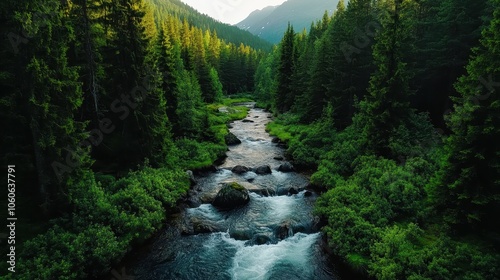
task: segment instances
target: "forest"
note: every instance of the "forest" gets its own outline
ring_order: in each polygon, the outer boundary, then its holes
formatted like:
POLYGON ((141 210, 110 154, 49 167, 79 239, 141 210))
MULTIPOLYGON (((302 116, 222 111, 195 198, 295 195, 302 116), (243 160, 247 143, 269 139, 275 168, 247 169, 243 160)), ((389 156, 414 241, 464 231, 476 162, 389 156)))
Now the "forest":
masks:
MULTIPOLYGON (((0 99, 2 128, 1 165, 16 165, 18 211, 24 222, 18 224, 16 271, 1 279, 93 279, 106 276, 131 250, 147 241, 164 226, 166 219, 190 188, 189 170, 210 170, 227 152, 228 121, 245 118, 248 108, 232 105, 250 99, 274 114, 274 120, 266 129, 287 144, 287 155, 298 169, 311 175, 312 186, 322 193, 315 206, 315 214, 321 217, 330 252, 361 277, 386 279, 500 279, 500 227, 497 216, 500 199, 500 0, 360 0, 340 1, 336 11, 311 24, 310 30, 295 30, 291 24, 276 47, 244 31, 201 15, 178 0, 69 0, 23 1, 5 0, 0 3, 2 35, 0 82, 3 88, 0 99), (229 115, 219 112, 220 107, 228 107, 229 115)), ((2 242, 1 254, 9 253, 2 242)), ((1 275, 8 270, 3 261, 1 275)), ((7 210, 7 202, 2 199, 2 207, 7 210)))
POLYGON ((253 78, 258 62, 270 45, 248 33, 215 21, 209 21, 177 0, 160 2, 139 0, 101 1, 76 0, 72 1, 2 1, 2 54, 0 78, 3 87, 1 100, 2 140, 2 163, 17 165, 18 186, 17 191, 18 208, 24 221, 18 224, 18 259, 15 273, 7 276, 13 279, 88 279, 106 274, 132 247, 146 240, 162 226, 168 212, 189 189, 190 183, 186 170, 208 168, 225 153, 226 122, 234 118, 244 118, 247 109, 234 107, 229 115, 218 114, 218 107, 235 102, 224 97, 237 93, 253 91, 253 78), (219 37, 217 32, 225 33, 226 40, 219 37))
POLYGON ((261 62, 256 73, 256 95, 263 100, 273 100, 262 105, 274 111, 278 118, 267 129, 288 144, 287 153, 294 159, 295 165, 312 172, 312 183, 325 191, 316 205, 316 213, 326 219, 324 229, 332 252, 360 274, 379 279, 497 279, 500 275, 500 226, 497 215, 500 205, 500 125, 500 1, 350 0, 347 6, 341 0, 334 14, 314 23, 309 31, 296 31, 290 25, 279 46, 261 62))

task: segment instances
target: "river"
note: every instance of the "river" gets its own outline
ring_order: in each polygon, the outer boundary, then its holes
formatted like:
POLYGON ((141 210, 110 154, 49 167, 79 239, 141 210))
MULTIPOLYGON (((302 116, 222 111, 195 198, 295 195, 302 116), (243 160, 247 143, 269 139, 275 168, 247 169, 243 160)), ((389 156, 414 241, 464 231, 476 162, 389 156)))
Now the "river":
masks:
POLYGON ((152 240, 148 246, 129 263, 127 269, 136 280, 159 279, 177 280, 244 279, 312 279, 316 280, 329 279, 340 279, 335 268, 322 249, 323 241, 318 226, 319 219, 313 215, 313 206, 317 196, 314 192, 306 189, 309 183, 306 177, 298 173, 276 171, 283 162, 283 148, 272 142, 272 138, 265 130, 265 126, 270 120, 270 114, 260 109, 252 108, 245 121, 236 121, 232 123, 231 132, 241 140, 241 144, 229 147, 226 160, 217 170, 196 178, 198 183, 191 192, 190 206, 173 217, 166 228, 152 240), (221 211, 210 204, 223 182, 238 182, 250 190, 250 202, 244 207, 229 211, 221 211), (231 168, 238 165, 246 166, 251 168, 268 165, 272 168, 272 174, 260 175, 250 171, 240 175, 233 173, 231 168))

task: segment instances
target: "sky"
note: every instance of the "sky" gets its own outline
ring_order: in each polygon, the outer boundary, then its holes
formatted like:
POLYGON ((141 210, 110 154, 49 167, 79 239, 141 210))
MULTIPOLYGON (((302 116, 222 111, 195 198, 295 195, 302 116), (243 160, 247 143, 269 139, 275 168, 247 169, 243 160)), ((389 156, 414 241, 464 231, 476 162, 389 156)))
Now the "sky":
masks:
POLYGON ((270 6, 276 6, 281 4, 287 0, 180 0, 183 2, 194 8, 200 12, 208 15, 224 23, 235 24, 246 18, 252 11, 270 6))

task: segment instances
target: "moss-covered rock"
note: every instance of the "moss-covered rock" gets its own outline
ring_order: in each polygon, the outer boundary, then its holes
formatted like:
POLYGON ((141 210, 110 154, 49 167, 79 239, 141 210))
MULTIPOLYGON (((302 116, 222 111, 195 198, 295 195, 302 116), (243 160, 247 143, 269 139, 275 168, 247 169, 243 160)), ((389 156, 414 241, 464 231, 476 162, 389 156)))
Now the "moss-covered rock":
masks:
POLYGON ((232 209, 240 207, 245 205, 249 202, 250 198, 249 193, 244 187, 235 182, 229 183, 224 183, 222 189, 218 193, 212 203, 213 206, 223 209, 232 209))

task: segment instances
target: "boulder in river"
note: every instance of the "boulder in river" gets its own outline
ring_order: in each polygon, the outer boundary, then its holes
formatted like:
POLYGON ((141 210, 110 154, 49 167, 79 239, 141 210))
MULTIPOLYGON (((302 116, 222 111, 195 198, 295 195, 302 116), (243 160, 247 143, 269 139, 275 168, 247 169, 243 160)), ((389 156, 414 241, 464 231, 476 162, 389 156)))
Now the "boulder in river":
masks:
POLYGON ((246 188, 235 182, 230 183, 224 183, 222 189, 218 193, 212 203, 213 206, 223 209, 232 209, 246 205, 250 199, 249 193, 246 188))
POLYGON ((281 156, 277 156, 272 159, 274 159, 279 161, 283 161, 284 159, 285 158, 281 156))
POLYGON ((193 228, 193 234, 206 233, 210 233, 224 231, 223 227, 217 223, 209 220, 203 219, 193 218, 191 221, 193 228))
POLYGON ((228 146, 237 145, 242 143, 241 140, 236 137, 233 133, 229 132, 226 136, 225 134, 225 142, 228 146))
POLYGON ((293 166, 290 162, 286 162, 282 164, 281 164, 278 169, 278 171, 285 172, 293 172, 295 170, 293 166))
POLYGON ((272 143, 279 143, 280 141, 280 139, 276 137, 275 136, 272 140, 272 143))
POLYGON ((293 231, 292 226, 290 221, 286 221, 282 223, 281 223, 276 230, 276 237, 281 240, 282 240, 288 237, 293 236, 293 231))
POLYGON ((200 206, 201 204, 201 200, 194 196, 189 196, 189 197, 185 199, 185 201, 186 205, 190 208, 196 208, 200 206))
POLYGON ((295 187, 290 187, 288 191, 289 194, 291 195, 298 194, 299 192, 299 190, 295 187))
POLYGON ((239 165, 234 167, 231 170, 232 172, 237 174, 241 174, 245 173, 249 171, 249 168, 244 166, 239 165))
POLYGON ((254 121, 252 120, 247 119, 243 119, 242 122, 245 123, 254 123, 254 121))
POLYGON ((264 166, 260 166, 256 168, 255 169, 255 173, 259 175, 264 175, 273 173, 272 172, 271 167, 268 165, 262 165, 264 166))

